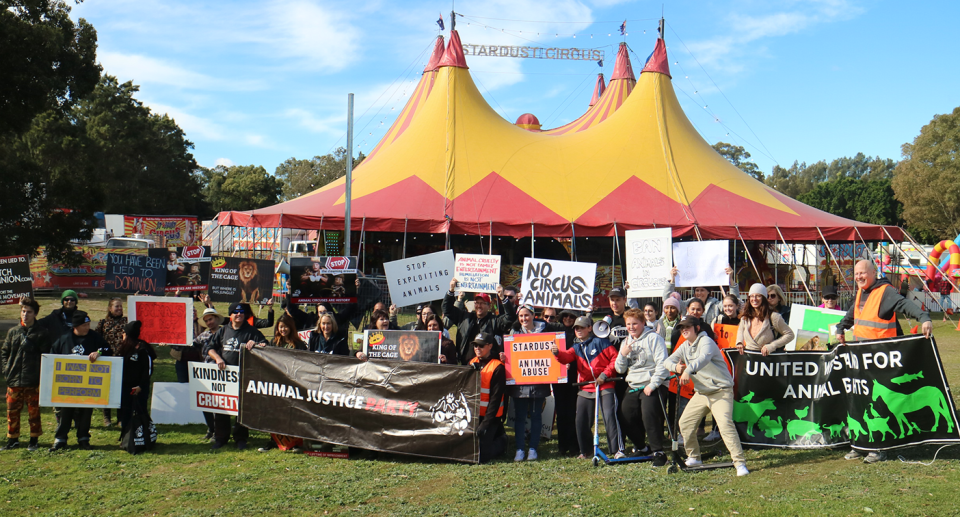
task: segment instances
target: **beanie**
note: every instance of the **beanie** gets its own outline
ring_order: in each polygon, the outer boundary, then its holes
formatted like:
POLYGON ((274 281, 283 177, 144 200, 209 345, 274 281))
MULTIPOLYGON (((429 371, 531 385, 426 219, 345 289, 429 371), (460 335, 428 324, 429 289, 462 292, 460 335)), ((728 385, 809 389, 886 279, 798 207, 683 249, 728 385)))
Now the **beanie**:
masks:
POLYGON ((68 297, 71 297, 77 301, 78 297, 77 293, 73 290, 67 289, 61 294, 60 300, 62 303, 64 299, 68 297))
POLYGON ((663 307, 671 306, 675 308, 679 311, 681 309, 679 301, 675 298, 672 297, 668 297, 663 303, 663 307))
POLYGON ((757 295, 755 294, 762 295, 765 299, 768 294, 767 288, 762 284, 758 283, 754 283, 749 290, 749 295, 757 295))
POLYGON ((127 338, 135 340, 139 338, 141 332, 142 322, 138 320, 134 320, 127 323, 124 327, 124 332, 127 336, 127 338))

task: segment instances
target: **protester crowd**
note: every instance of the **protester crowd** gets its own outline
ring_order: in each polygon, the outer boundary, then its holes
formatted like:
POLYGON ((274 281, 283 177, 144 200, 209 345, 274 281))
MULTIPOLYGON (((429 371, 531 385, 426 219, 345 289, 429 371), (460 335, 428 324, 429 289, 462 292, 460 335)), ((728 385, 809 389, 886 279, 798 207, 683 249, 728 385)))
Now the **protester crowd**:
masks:
MULTIPOLYGON (((441 332, 440 363, 472 366, 481 372, 480 422, 477 428, 481 463, 504 454, 510 445, 504 427, 507 406, 515 411, 514 461, 535 461, 539 458, 541 416, 546 397, 554 396, 558 452, 584 459, 594 458, 594 412, 599 411, 605 423, 607 455, 615 460, 642 456, 657 465, 666 465, 665 430, 685 445, 688 467, 701 464, 700 439, 707 413, 712 414, 713 432, 705 439, 722 439, 740 476, 749 474, 733 420, 733 377, 722 356, 711 327, 716 323, 738 326, 736 348, 766 354, 781 353, 794 334, 788 325, 790 306, 780 286, 753 284, 743 302, 730 268, 730 292, 721 299, 711 297, 708 285, 693 289, 694 296, 684 301, 670 281, 663 290, 662 315, 655 304, 628 300, 626 288, 610 289, 606 332, 594 331, 593 307, 584 312, 517 305, 519 289, 507 285, 497 294, 459 292, 455 279, 439 305, 426 304, 416 307, 416 320, 402 328, 441 332), (561 363, 570 365, 568 383, 517 386, 506 385, 503 349, 504 335, 545 332, 565 332, 567 347, 550 349, 561 363), (680 386, 692 384, 693 396, 688 400, 667 389, 672 378, 680 386)), ((146 412, 156 351, 140 338, 140 321, 127 321, 119 298, 108 301, 108 314, 92 331, 89 315, 77 307, 78 295, 69 289, 60 298, 61 305, 41 319, 39 303, 27 297, 20 301, 20 324, 7 333, 0 356, 7 385, 8 450, 20 448, 20 412, 27 407, 30 437, 27 450, 36 450, 42 432, 39 409, 40 355, 46 353, 82 356, 93 362, 106 355, 123 357, 123 399, 117 416, 121 435, 131 430, 131 415, 146 412)), ((267 319, 257 319, 248 303, 231 303, 223 315, 207 298, 202 315, 194 314, 194 345, 171 348, 179 382, 187 382, 187 365, 192 361, 238 366, 243 348, 270 346, 368 359, 349 346, 349 326, 359 329, 366 313, 372 329, 397 329, 397 307, 382 304, 377 286, 360 276, 357 303, 335 307, 324 302, 308 309, 282 300, 280 317, 276 319, 271 305, 267 319), (268 341, 259 329, 273 326, 273 341, 268 341), (301 339, 297 331, 309 329, 309 339, 301 339)), ((919 320, 926 336, 933 330, 929 315, 897 292, 869 260, 855 266, 856 300, 836 329, 842 342, 847 328, 860 340, 903 335, 896 313, 919 320)), ((81 449, 89 449, 92 408, 59 408, 52 451, 66 448, 71 428, 81 449)), ((223 448, 232 438, 237 449, 246 449, 250 431, 227 415, 205 413, 211 449, 223 448)), ((834 288, 823 292, 823 307, 836 308, 837 293, 834 288)), ((104 426, 112 425, 110 410, 103 410, 104 426)), ((865 458, 868 462, 883 460, 883 454, 873 453, 865 458)), ((851 451, 848 460, 863 457, 856 451, 851 451)), ((275 447, 275 439, 260 451, 275 447)))

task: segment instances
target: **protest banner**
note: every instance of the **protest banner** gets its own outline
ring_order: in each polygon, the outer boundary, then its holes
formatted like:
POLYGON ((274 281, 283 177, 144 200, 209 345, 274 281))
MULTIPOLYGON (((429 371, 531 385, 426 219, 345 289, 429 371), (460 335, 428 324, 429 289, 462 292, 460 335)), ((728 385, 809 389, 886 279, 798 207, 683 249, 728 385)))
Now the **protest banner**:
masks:
POLYGON ((409 361, 370 361, 358 363, 355 358, 270 347, 242 351, 239 423, 256 430, 366 449, 475 463, 479 461, 479 441, 475 433, 479 420, 480 372, 470 367, 431 364, 409 361))
POLYGON ((675 287, 719 286, 728 286, 730 280, 725 270, 729 263, 729 240, 713 240, 711 241, 677 242, 672 244, 674 265, 678 270, 675 287))
POLYGON ((127 304, 130 321, 140 320, 142 324, 140 338, 148 343, 174 345, 192 345, 194 337, 193 332, 193 298, 137 296, 128 296, 127 304))
POLYGON ((795 336, 794 340, 787 344, 785 349, 789 351, 798 350, 827 350, 833 336, 831 327, 837 325, 847 312, 842 311, 796 304, 792 304, 789 325, 793 329, 795 336))
POLYGON ((140 255, 146 256, 148 250, 144 248, 106 248, 90 246, 73 246, 73 253, 79 263, 69 264, 47 259, 45 247, 41 246, 31 258, 30 267, 34 289, 45 289, 49 288, 60 289, 103 289, 107 267, 107 258, 109 253, 140 255))
POLYGON ((520 303, 540 307, 552 307, 561 309, 584 310, 591 305, 593 299, 596 271, 596 263, 591 263, 529 258, 524 258, 521 290, 523 297, 520 303))
POLYGON ((413 361, 431 363, 439 363, 440 347, 442 334, 437 331, 387 330, 368 330, 364 330, 363 352, 371 359, 380 359, 400 361, 413 361))
POLYGON ((265 260, 236 257, 214 257, 210 265, 210 284, 209 294, 212 302, 238 302, 253 304, 264 304, 272 299, 272 290, 274 263, 272 260, 265 260))
POLYGON ((455 264, 454 254, 452 249, 385 263, 383 265, 392 302, 399 307, 408 306, 441 299, 449 288, 450 281, 454 278, 455 264))
POLYGON ((165 292, 195 292, 207 290, 210 271, 211 256, 210 247, 206 246, 185 246, 187 247, 153 248, 148 250, 148 257, 163 260, 167 271, 166 275, 165 292))
POLYGON ((22 297, 32 297, 33 290, 29 256, 27 255, 0 257, 0 305, 17 304, 22 297))
POLYGON ((765 357, 757 352, 740 353, 735 349, 724 349, 735 368, 735 382, 733 419, 743 445, 794 448, 825 448, 849 445, 865 451, 876 451, 929 443, 959 443, 960 435, 956 412, 935 342, 919 334, 888 339, 842 345, 826 352, 811 351, 771 354, 765 357))
POLYGON ((46 407, 70 407, 119 408, 121 404, 123 359, 118 357, 101 357, 92 363, 86 355, 71 355, 41 354, 39 405, 46 407))
POLYGON ((672 244, 672 228, 658 228, 642 230, 630 230, 625 232, 625 242, 628 289, 628 297, 632 298, 641 297, 660 297, 664 287, 670 279, 672 244))
POLYGON ((231 415, 237 415, 239 410, 240 373, 240 367, 228 365, 225 370, 220 370, 216 364, 209 363, 189 362, 189 382, 191 398, 190 405, 191 409, 196 410, 231 415))
POLYGON ((504 336, 504 352, 506 356, 505 364, 507 385, 551 384, 567 382, 567 371, 568 365, 560 363, 550 350, 551 345, 556 344, 560 350, 566 350, 565 332, 551 333, 513 334, 504 336))
POLYGON ((501 263, 501 256, 497 255, 467 254, 455 254, 455 277, 461 290, 473 293, 496 293, 496 287, 500 283, 501 263))
POLYGON ((166 273, 165 260, 141 255, 119 254, 109 253, 107 257, 107 268, 104 283, 104 289, 108 291, 131 293, 140 293, 161 296, 165 293, 166 273))
POLYGON ((200 234, 198 220, 196 216, 162 216, 124 215, 124 236, 139 234, 156 241, 159 246, 194 246, 200 234))
POLYGON ((290 286, 291 302, 296 303, 357 303, 357 256, 349 257, 296 257, 290 258, 290 286))

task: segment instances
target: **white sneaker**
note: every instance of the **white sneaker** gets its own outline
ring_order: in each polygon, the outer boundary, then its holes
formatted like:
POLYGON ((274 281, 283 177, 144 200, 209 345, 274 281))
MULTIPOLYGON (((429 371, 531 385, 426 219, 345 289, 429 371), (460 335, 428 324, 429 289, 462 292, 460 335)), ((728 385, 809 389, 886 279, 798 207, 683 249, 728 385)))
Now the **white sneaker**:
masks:
POLYGON ((699 459, 697 459, 692 457, 688 457, 685 462, 686 467, 696 467, 701 465, 704 463, 699 459))
POLYGON ((716 441, 721 439, 721 436, 718 430, 719 429, 713 429, 704 439, 705 442, 711 442, 716 441))
MULTIPOLYGON (((532 448, 528 450, 526 460, 529 461, 534 461, 538 459, 537 451, 536 450, 532 448)), ((520 452, 522 451, 518 451, 518 453, 520 452)))
POLYGON ((858 451, 854 449, 851 449, 844 457, 845 460, 855 460, 864 458, 863 454, 862 454, 858 451))
POLYGON ((519 462, 524 460, 525 459, 523 450, 517 450, 516 453, 514 460, 515 462, 519 462))
POLYGON ((613 457, 613 459, 622 459, 626 457, 626 454, 622 451, 618 451, 613 457))
POLYGON ((736 473, 738 477, 743 476, 745 476, 749 474, 749 470, 747 469, 746 465, 742 464, 736 466, 736 473))

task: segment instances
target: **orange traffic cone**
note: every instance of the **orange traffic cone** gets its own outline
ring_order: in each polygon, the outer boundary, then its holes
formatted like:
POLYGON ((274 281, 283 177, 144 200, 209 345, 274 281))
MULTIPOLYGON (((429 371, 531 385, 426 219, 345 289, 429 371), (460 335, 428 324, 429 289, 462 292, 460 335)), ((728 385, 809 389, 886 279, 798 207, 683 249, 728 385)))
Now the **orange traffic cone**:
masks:
POLYGON ((954 330, 960 331, 960 321, 958 321, 958 324, 956 329, 954 330))
MULTIPOLYGON (((910 331, 911 334, 918 334, 919 326, 920 325, 915 325, 910 331)), ((958 330, 960 330, 959 328, 958 330)))

